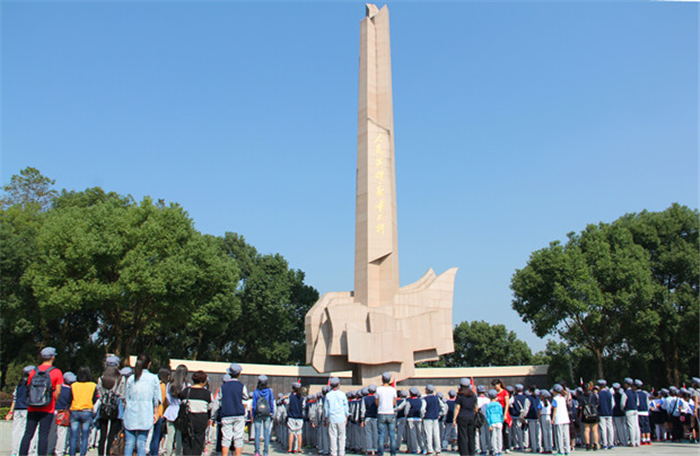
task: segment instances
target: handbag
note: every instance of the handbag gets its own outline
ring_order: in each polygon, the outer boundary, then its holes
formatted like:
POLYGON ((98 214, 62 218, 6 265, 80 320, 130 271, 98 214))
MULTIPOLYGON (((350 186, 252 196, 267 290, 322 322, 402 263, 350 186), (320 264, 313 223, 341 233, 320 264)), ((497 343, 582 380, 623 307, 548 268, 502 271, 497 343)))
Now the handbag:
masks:
POLYGON ((67 427, 70 426, 70 410, 58 410, 55 417, 56 423, 59 426, 67 427))
POLYGON ((474 420, 475 426, 477 429, 482 427, 486 422, 486 418, 482 410, 478 410, 475 414, 475 418, 474 420))
POLYGON ((125 447, 125 432, 122 430, 117 434, 112 442, 111 446, 109 448, 109 456, 123 456, 125 447))

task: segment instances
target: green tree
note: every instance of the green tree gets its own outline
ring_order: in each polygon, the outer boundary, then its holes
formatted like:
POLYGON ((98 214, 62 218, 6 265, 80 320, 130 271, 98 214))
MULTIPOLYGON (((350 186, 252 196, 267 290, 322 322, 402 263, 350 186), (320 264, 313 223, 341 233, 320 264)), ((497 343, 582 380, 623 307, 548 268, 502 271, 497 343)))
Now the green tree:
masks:
POLYGON ((3 195, 0 199, 0 287, 0 332, 2 339, 0 346, 0 388, 4 387, 6 383, 8 368, 12 363, 26 364, 35 358, 38 346, 38 330, 40 323, 38 304, 33 295, 31 288, 22 283, 22 277, 34 258, 37 234, 43 222, 44 213, 51 205, 56 193, 51 187, 55 182, 44 176, 36 169, 30 167, 21 171, 19 175, 13 175, 10 182, 2 188, 3 195))
POLYGON ((9 184, 3 186, 3 196, 0 200, 0 207, 3 209, 13 206, 18 206, 23 208, 29 205, 37 205, 38 209, 44 211, 50 208, 51 204, 58 194, 52 187, 56 181, 42 175, 38 169, 32 167, 28 167, 20 171, 20 175, 13 175, 9 184))
POLYGON ((226 258, 218 247, 195 230, 192 221, 183 209, 174 204, 167 206, 161 202, 155 204, 149 197, 137 204, 132 198, 104 192, 100 189, 90 189, 84 192, 64 192, 47 216, 37 239, 35 260, 23 278, 30 284, 40 305, 44 341, 51 340, 73 353, 98 341, 105 349, 123 357, 154 346, 161 333, 178 331, 205 309, 223 306, 236 313, 235 288, 238 281, 238 269, 235 263, 226 258))
POLYGON ((662 212, 644 212, 625 215, 616 223, 628 229, 632 234, 635 243, 643 247, 649 254, 649 264, 655 285, 652 305, 649 311, 660 324, 652 330, 631 331, 629 339, 636 347, 646 347, 648 361, 654 358, 656 346, 665 369, 666 382, 679 385, 690 372, 697 372, 700 337, 699 291, 700 247, 698 240, 700 220, 698 211, 676 204, 662 212))
POLYGON ((534 332, 540 337, 555 333, 572 345, 585 347, 595 356, 598 366, 598 376, 603 377, 603 358, 607 351, 623 341, 621 326, 633 306, 643 304, 644 294, 638 285, 650 283, 650 275, 644 267, 646 260, 643 250, 633 244, 631 236, 604 224, 590 225, 579 235, 570 232, 568 243, 564 246, 557 242, 551 243, 549 247, 532 253, 525 269, 516 271, 511 283, 514 296, 513 307, 525 322, 531 323, 534 332))
POLYGON ((465 321, 455 327, 453 333, 455 349, 453 353, 444 356, 434 365, 442 367, 465 367, 498 366, 530 364, 533 359, 531 350, 525 342, 518 339, 515 332, 507 330, 505 326, 501 324, 492 325, 483 321, 474 321, 470 323, 465 321))
POLYGON ((290 269, 286 260, 280 255, 261 255, 240 236, 234 233, 226 233, 223 240, 224 251, 241 266, 241 280, 237 294, 241 304, 241 319, 239 323, 228 330, 228 340, 235 341, 227 345, 227 356, 246 362, 297 364, 303 363, 305 354, 304 316, 319 297, 318 291, 304 283, 304 272, 290 269))

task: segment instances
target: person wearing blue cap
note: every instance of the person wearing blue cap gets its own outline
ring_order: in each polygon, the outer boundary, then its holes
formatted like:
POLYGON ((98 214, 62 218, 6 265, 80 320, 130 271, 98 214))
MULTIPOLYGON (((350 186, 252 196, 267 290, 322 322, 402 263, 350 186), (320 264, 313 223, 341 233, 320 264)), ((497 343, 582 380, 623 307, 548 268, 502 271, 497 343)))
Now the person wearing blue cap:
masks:
POLYGON ((570 454, 571 449, 569 428, 570 424, 570 419, 567 407, 567 400, 564 396, 564 387, 560 384, 556 384, 553 386, 554 396, 552 406, 552 411, 553 421, 556 439, 557 450, 557 454, 564 455, 570 454))
POLYGON ((399 390, 396 408, 397 434, 396 441, 396 449, 399 451, 403 443, 407 443, 408 439, 407 430, 407 417, 408 401, 407 403, 408 394, 406 390, 399 390))
POLYGON ((612 383, 613 393, 613 419, 615 443, 619 446, 627 446, 629 442, 629 435, 626 423, 626 419, 624 410, 622 406, 622 398, 624 394, 620 384, 617 382, 612 383))
POLYGON ((411 453, 420 453, 424 452, 422 421, 425 411, 425 401, 420 397, 418 389, 415 387, 410 387, 409 392, 410 396, 407 400, 407 407, 408 443, 408 451, 411 453))
POLYGON ((12 433, 12 437, 11 456, 17 456, 21 440, 25 431, 27 415, 27 394, 28 390, 27 385, 29 374, 35 369, 35 365, 24 366, 22 375, 18 383, 13 392, 13 399, 8 412, 5 418, 7 420, 13 420, 12 433))
POLYGON ((455 451, 457 444, 457 430, 455 420, 456 418, 455 411, 457 391, 451 389, 448 393, 448 398, 445 402, 447 406, 447 412, 444 419, 446 424, 442 442, 442 448, 446 450, 450 447, 450 451, 455 451))
POLYGON ((367 387, 366 392, 367 394, 363 397, 361 405, 361 425, 364 432, 365 454, 374 455, 377 451, 378 438, 377 433, 377 411, 378 409, 375 397, 376 389, 376 385, 371 384, 367 387))
POLYGON ((348 436, 346 440, 349 451, 353 453, 358 453, 362 451, 362 442, 360 428, 360 411, 361 413, 360 395, 358 391, 354 390, 349 393, 348 406, 349 404, 349 412, 348 423, 346 431, 348 436))
POLYGON ((542 452, 545 454, 551 454, 553 447, 553 436, 551 415, 552 417, 551 394, 545 389, 539 390, 540 405, 539 418, 541 434, 542 434, 542 452))
POLYGON ((70 422, 71 411, 70 413, 72 390, 72 386, 77 380, 77 376, 71 371, 64 373, 64 381, 61 387, 61 393, 56 401, 56 419, 54 453, 61 456, 70 450, 69 444, 70 422))
POLYGON ((599 387, 598 398, 599 400, 598 409, 600 421, 599 424, 599 434, 601 448, 610 450, 614 448, 614 438, 613 415, 614 402, 613 395, 607 386, 607 381, 603 379, 599 379, 597 383, 599 387))
POLYGON ((459 388, 459 392, 450 391, 450 396, 456 396, 452 420, 447 422, 452 426, 457 428, 457 438, 458 450, 460 455, 474 455, 476 450, 476 426, 475 419, 478 408, 478 401, 471 387, 471 382, 467 382, 461 381, 459 388))
POLYGON ((491 437, 491 446, 493 455, 498 456, 502 454, 503 448, 503 433, 502 429, 504 424, 504 411, 503 407, 498 400, 498 393, 495 388, 488 391, 488 395, 490 402, 486 408, 486 417, 491 437))
POLYGON ((649 417, 649 394, 642 389, 643 382, 637 378, 634 382, 633 389, 637 395, 638 403, 638 424, 640 431, 641 445, 651 445, 651 427, 649 417))
POLYGON ((529 445, 530 450, 535 453, 539 453, 540 449, 539 445, 540 439, 540 430, 539 415, 541 407, 539 398, 535 393, 535 386, 531 385, 528 389, 528 393, 523 410, 527 424, 529 445))
POLYGON ((427 455, 430 455, 441 452, 440 436, 439 432, 438 421, 440 417, 442 408, 439 399, 435 394, 435 390, 434 386, 429 384, 426 387, 423 399, 426 405, 423 420, 424 435, 427 455))
POLYGON ((626 424, 630 440, 629 446, 634 447, 640 446, 641 440, 638 417, 638 397, 632 387, 634 383, 633 379, 625 377, 624 384, 625 389, 621 399, 621 406, 625 414, 626 420, 626 424))
POLYGON ((344 456, 346 447, 346 427, 347 419, 350 413, 348 400, 346 395, 340 389, 340 381, 338 377, 332 377, 329 381, 329 386, 333 389, 326 394, 324 404, 324 413, 329 435, 329 446, 330 456, 344 456))
POLYGON ((525 418, 527 411, 525 408, 526 400, 527 399, 524 393, 524 386, 519 383, 514 386, 515 393, 512 397, 510 410, 513 421, 512 428, 512 436, 516 451, 525 450, 525 436, 524 432, 525 418))
POLYGON ((222 436, 222 456, 228 456, 231 447, 233 447, 236 456, 241 456, 244 439, 246 410, 243 402, 249 399, 248 391, 245 385, 239 379, 243 368, 238 363, 231 363, 227 370, 231 377, 230 381, 223 383, 214 403, 213 412, 214 414, 218 411, 221 420, 222 436))
POLYGON ((258 381, 257 388, 253 391, 252 412, 255 439, 254 440, 255 456, 259 456, 260 452, 260 439, 264 438, 264 447, 263 455, 268 456, 271 438, 271 433, 272 415, 274 414, 275 404, 273 391, 268 385, 268 378, 265 374, 258 376, 258 381))
MULTIPOLYGON (((478 439, 476 439, 477 446, 476 450, 481 454, 491 454, 490 433, 488 423, 485 419, 480 428, 476 429, 478 435, 478 439)), ((487 389, 485 385, 477 385, 477 406, 481 414, 485 417, 486 406, 491 402, 487 395, 487 389)))
POLYGON ((304 417, 305 399, 302 393, 302 386, 300 382, 296 382, 292 384, 292 391, 288 399, 287 412, 288 442, 287 453, 301 452, 303 447, 303 439, 302 432, 304 421, 304 417), (298 445, 296 448, 295 443, 298 445))
POLYGON ((52 365, 57 354, 55 347, 46 347, 39 353, 43 362, 28 374, 28 406, 26 425, 19 452, 20 456, 26 456, 38 426, 39 432, 37 451, 40 456, 47 454, 50 434, 54 420, 56 399, 59 397, 64 379, 61 371, 52 365))

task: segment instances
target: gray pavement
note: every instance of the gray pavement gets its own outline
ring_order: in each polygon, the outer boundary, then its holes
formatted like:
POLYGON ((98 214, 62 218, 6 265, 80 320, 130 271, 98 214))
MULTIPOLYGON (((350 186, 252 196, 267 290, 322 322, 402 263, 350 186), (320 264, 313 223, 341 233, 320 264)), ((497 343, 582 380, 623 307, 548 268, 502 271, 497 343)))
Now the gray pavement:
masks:
MULTIPOLYGON (((655 443, 650 446, 643 446, 634 448, 622 447, 616 447, 615 449, 595 452, 588 452, 579 448, 571 453, 575 455, 578 454, 582 456, 588 454, 633 456, 639 455, 680 456, 700 456, 700 444, 676 443, 655 443)), ((0 421, 0 456, 9 456, 11 451, 11 435, 12 421, 0 421)), ((271 455, 277 456, 286 455, 286 454, 277 443, 273 443, 271 447, 271 455)), ((246 443, 243 450, 243 455, 254 455, 253 444, 246 443)), ((303 452, 308 456, 317 455, 317 452, 308 449, 303 452)), ((458 454, 453 452, 443 452, 443 456, 453 456, 458 454)), ((88 453, 89 456, 97 456, 97 451, 91 449, 88 453)), ((515 451, 511 454, 530 454, 523 452, 517 452, 515 451)), ((206 450, 212 450, 209 446, 206 450)))

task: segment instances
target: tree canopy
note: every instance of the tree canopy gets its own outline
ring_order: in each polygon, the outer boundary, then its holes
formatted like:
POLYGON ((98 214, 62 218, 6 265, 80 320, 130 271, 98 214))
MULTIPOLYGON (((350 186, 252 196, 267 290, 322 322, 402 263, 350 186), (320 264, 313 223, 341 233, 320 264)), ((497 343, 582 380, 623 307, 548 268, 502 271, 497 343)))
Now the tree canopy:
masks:
POLYGON ((523 341, 517 338, 515 332, 507 330, 505 326, 501 324, 492 325, 484 321, 475 321, 469 322, 465 321, 455 326, 453 333, 455 352, 442 356, 439 361, 426 364, 435 367, 475 367, 502 366, 531 364, 533 356, 529 346, 523 341))
POLYGON ((658 361, 668 366, 666 381, 678 384, 684 372, 686 376, 697 359, 698 335, 698 268, 700 264, 698 249, 698 212, 675 204, 661 213, 645 212, 626 215, 611 224, 590 225, 580 233, 570 233, 565 246, 556 241, 532 254, 525 268, 516 271, 511 282, 514 298, 512 305, 524 321, 530 323, 537 336, 558 335, 573 349, 583 348, 594 358, 596 375, 603 378, 606 360, 638 360, 640 366, 628 366, 634 371, 646 370, 642 365, 658 361))
POLYGON ((157 361, 165 363, 170 357, 227 361, 298 364, 305 360, 303 316, 318 298, 318 292, 304 283, 304 272, 291 268, 280 254, 261 255, 239 235, 227 232, 223 237, 200 234, 183 208, 147 197, 138 202, 131 197, 92 188, 79 192, 64 190, 59 194, 45 185, 27 185, 27 180, 52 185, 53 181, 44 177, 36 169, 30 168, 4 188, 8 196, 0 213, 0 240, 3 246, 0 265, 2 291, 0 325, 3 341, 0 351, 0 369, 5 381, 8 366, 32 361, 41 346, 54 345, 62 355, 56 359, 59 364, 86 363, 98 367, 105 353, 114 353, 122 357, 148 349, 157 361))

